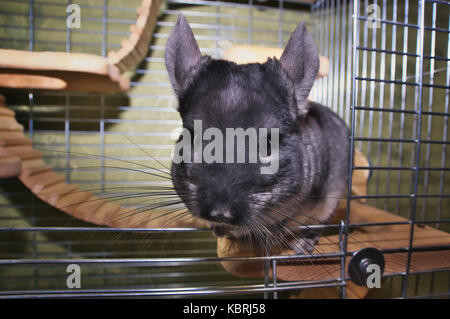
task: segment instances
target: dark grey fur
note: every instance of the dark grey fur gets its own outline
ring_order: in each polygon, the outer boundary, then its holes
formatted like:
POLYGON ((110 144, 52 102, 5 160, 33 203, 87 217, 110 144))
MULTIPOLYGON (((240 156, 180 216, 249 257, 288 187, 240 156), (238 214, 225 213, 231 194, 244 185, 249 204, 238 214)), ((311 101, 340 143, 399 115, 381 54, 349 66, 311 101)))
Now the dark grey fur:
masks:
POLYGON ((345 191, 348 171, 349 137, 348 130, 343 121, 327 107, 306 100, 319 68, 318 54, 311 37, 302 23, 294 31, 279 61, 271 58, 266 63, 241 65, 201 55, 191 29, 184 17, 180 16, 167 44, 166 53, 166 64, 170 80, 179 100, 179 110, 185 128, 192 129, 194 120, 202 120, 204 128, 215 127, 225 132, 225 128, 270 128, 275 127, 280 129, 280 164, 278 172, 272 175, 260 175, 261 163, 251 164, 199 164, 181 163, 172 165, 172 178, 176 190, 194 216, 208 220, 217 236, 228 236, 240 240, 247 240, 260 248, 273 252, 288 247, 294 248, 298 253, 311 251, 318 235, 314 232, 304 233, 300 236, 294 230, 295 226, 326 223, 334 212, 339 199, 345 191))

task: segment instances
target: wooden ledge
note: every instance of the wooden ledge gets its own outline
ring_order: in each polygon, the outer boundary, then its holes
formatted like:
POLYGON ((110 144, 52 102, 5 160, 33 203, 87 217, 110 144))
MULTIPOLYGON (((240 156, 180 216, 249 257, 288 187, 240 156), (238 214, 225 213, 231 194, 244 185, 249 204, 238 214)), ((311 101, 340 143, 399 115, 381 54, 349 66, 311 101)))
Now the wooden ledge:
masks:
POLYGON ((122 41, 120 50, 109 52, 108 58, 95 55, 79 53, 57 52, 40 52, 0 49, 0 87, 23 89, 33 89, 75 91, 94 93, 105 93, 124 92, 130 89, 130 80, 121 73, 134 68, 144 57, 148 52, 150 41, 159 11, 159 7, 163 0, 142 0, 141 4, 137 9, 137 18, 136 23, 130 27, 130 36, 122 41))
MULTIPOLYGON (((223 54, 222 59, 232 61, 238 64, 257 63, 262 63, 266 62, 268 58, 274 58, 280 59, 283 49, 278 48, 258 46, 252 45, 236 45, 228 48, 223 54)), ((319 71, 317 77, 318 78, 324 77, 328 75, 329 71, 329 61, 327 57, 319 56, 320 64, 319 71)))
POLYGON ((59 52, 34 52, 15 50, 8 50, 0 49, 0 86, 4 87, 22 89, 35 89, 77 91, 96 93, 105 93, 122 92, 127 91, 130 87, 129 79, 121 75, 118 68, 109 64, 105 58, 99 56, 86 54, 59 52))

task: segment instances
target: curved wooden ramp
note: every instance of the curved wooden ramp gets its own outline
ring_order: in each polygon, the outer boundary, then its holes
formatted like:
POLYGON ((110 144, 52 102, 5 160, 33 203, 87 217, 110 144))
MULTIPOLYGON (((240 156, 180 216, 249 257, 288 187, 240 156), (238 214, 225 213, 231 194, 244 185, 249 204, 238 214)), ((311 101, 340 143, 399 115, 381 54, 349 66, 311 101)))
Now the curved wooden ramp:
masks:
POLYGON ((146 55, 149 48, 151 37, 155 26, 160 5, 165 0, 143 0, 137 11, 138 18, 137 19, 136 24, 130 26, 130 36, 126 39, 122 40, 120 49, 116 51, 112 51, 108 53, 108 62, 118 68, 122 72, 134 68, 146 55))
MULTIPOLYGON (((91 191, 83 191, 75 184, 66 183, 64 176, 54 172, 52 167, 46 164, 42 158, 42 153, 32 148, 32 141, 23 132, 23 126, 16 121, 14 111, 7 108, 4 102, 4 97, 0 95, 0 178, 18 177, 27 188, 43 201, 70 215, 87 222, 114 227, 137 227, 158 228, 169 224, 169 217, 161 216, 156 218, 155 214, 161 215, 165 212, 142 212, 138 214, 134 214, 136 207, 126 208, 115 202, 109 202, 104 198, 95 197, 91 191)), ((206 227, 203 223, 189 221, 189 225, 193 227, 206 227)), ((177 222, 176 226, 169 225, 173 227, 179 227, 186 224, 189 218, 177 222)))
POLYGON ((19 89, 26 89, 75 91, 95 93, 102 93, 125 92, 130 88, 130 83, 128 78, 121 75, 118 68, 108 63, 106 59, 102 57, 94 55, 78 53, 56 52, 32 52, 28 51, 0 49, 0 86, 5 87, 19 89))

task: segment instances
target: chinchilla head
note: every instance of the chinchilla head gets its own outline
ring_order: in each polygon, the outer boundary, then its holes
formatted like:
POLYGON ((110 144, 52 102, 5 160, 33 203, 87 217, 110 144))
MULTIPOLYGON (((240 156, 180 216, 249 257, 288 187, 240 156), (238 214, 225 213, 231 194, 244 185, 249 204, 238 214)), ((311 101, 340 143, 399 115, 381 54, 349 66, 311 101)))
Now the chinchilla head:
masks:
POLYGON ((193 215, 209 221, 218 236, 238 236, 252 231, 256 219, 274 223, 264 210, 299 192, 302 187, 302 167, 304 160, 301 144, 301 118, 308 115, 308 105, 306 101, 319 68, 319 57, 312 39, 301 22, 294 31, 280 59, 268 59, 266 63, 239 65, 225 60, 214 60, 208 56, 202 56, 191 29, 184 17, 180 16, 167 42, 165 57, 169 78, 179 101, 179 110, 183 124, 183 132, 178 141, 175 153, 178 159, 172 163, 172 178, 176 190, 193 215), (256 155, 252 143, 257 143, 256 160, 250 160, 256 155), (238 141, 243 133, 244 141, 238 141))

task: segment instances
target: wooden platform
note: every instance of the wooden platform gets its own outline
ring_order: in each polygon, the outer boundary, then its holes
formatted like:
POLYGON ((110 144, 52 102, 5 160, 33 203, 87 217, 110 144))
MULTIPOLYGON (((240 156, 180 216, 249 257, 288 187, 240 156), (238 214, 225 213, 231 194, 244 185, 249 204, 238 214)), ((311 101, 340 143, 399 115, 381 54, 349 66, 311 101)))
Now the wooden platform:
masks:
POLYGON ((137 23, 130 26, 130 36, 122 41, 120 49, 109 53, 107 58, 90 54, 59 52, 37 52, 0 49, 0 87, 19 89, 52 90, 74 91, 96 93, 105 93, 124 92, 130 89, 130 79, 122 74, 126 71, 133 69, 146 55, 148 51, 151 37, 162 0, 143 0, 141 4, 137 9, 137 23))
MULTIPOLYGON (((280 59, 284 49, 279 48, 269 47, 265 47, 253 45, 237 45, 227 48, 222 56, 222 60, 223 59, 234 62, 238 64, 257 63, 262 63, 266 62, 268 58, 275 58, 280 59)), ((319 58, 320 61, 320 65, 318 73, 317 78, 321 78, 327 76, 329 73, 329 59, 321 55, 319 58)))

